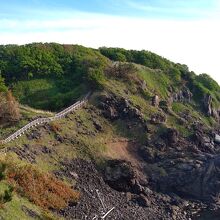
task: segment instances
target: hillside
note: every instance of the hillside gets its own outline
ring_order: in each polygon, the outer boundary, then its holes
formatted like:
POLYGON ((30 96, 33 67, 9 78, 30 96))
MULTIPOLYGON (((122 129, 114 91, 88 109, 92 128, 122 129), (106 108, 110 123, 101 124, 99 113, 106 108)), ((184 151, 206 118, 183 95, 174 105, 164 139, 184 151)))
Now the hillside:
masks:
POLYGON ((61 119, 35 127, 17 139, 1 146, 0 187, 1 203, 0 216, 5 219, 80 219, 100 217, 107 213, 106 219, 172 219, 181 220, 193 218, 204 219, 207 214, 213 218, 218 209, 219 195, 219 160, 220 130, 219 126, 220 114, 220 86, 206 74, 197 75, 189 71, 187 65, 177 64, 148 51, 130 51, 118 48, 101 48, 97 50, 75 45, 61 45, 53 43, 51 44, 32 44, 21 46, 12 45, 0 46, 0 90, 3 98, 10 89, 20 104, 20 116, 18 120, 8 121, 0 115, 0 139, 4 139, 29 122, 40 117, 50 117, 77 101, 82 99, 87 92, 92 91, 86 106, 76 110, 61 119))

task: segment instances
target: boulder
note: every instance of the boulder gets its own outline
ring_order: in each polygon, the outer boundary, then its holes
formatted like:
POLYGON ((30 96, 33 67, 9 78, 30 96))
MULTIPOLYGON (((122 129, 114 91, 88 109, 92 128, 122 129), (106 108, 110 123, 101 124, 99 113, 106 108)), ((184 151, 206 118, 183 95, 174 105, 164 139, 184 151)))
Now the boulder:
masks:
POLYGON ((130 101, 124 98, 120 98, 115 96, 102 96, 102 101, 100 105, 99 106, 102 110, 103 116, 111 120, 123 119, 138 120, 142 125, 146 126, 146 122, 144 119, 143 115, 139 109, 139 106, 135 107, 131 105, 130 101))
POLYGON ((158 95, 156 95, 152 97, 152 106, 158 107, 159 105, 160 100, 158 95))
POLYGON ((203 104, 204 102, 204 108, 207 115, 210 116, 212 115, 212 99, 211 95, 207 94, 204 96, 203 104))
POLYGON ((41 134, 39 130, 34 130, 31 132, 26 134, 26 135, 28 139, 28 140, 39 139, 41 138, 41 134))
POLYGON ((166 116, 164 114, 158 113, 156 113, 152 115, 150 121, 152 124, 159 124, 167 122, 166 121, 166 116))
POLYGON ((150 207, 151 206, 151 202, 150 201, 147 197, 142 194, 136 198, 136 202, 137 202, 139 206, 146 207, 150 207))
POLYGON ((93 122, 93 124, 96 130, 98 131, 102 131, 103 130, 102 126, 98 121, 94 119, 93 122))
POLYGON ((189 102, 187 103, 191 102, 191 101, 193 95, 188 88, 184 87, 176 93, 173 94, 170 100, 172 100, 174 102, 189 102))
POLYGON ((207 115, 207 116, 211 116, 215 118, 217 120, 219 120, 220 118, 220 110, 215 108, 214 107, 212 101, 212 96, 208 94, 207 94, 204 96, 203 103, 204 110, 207 115))
POLYGON ((126 192, 131 191, 134 181, 135 177, 135 173, 130 163, 126 161, 122 160, 110 160, 106 166, 104 172, 104 179, 110 186, 116 190, 126 192))
POLYGON ((178 135, 179 135, 177 130, 173 128, 168 128, 166 134, 167 139, 168 143, 174 144, 178 142, 178 135))
POLYGON ((220 144, 220 135, 216 134, 215 133, 214 141, 215 143, 220 144))
POLYGON ((146 90, 147 89, 147 85, 145 80, 144 79, 141 83, 141 86, 142 90, 146 90))

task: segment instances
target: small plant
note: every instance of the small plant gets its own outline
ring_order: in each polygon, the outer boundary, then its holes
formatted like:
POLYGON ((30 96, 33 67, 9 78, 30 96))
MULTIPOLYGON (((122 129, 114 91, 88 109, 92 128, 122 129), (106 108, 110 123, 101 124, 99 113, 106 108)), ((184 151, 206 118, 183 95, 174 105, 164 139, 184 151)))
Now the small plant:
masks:
POLYGON ((4 173, 6 168, 6 164, 2 163, 0 165, 0 181, 4 179, 5 177, 5 173, 4 173))
POLYGON ((51 130, 56 133, 60 131, 61 130, 60 125, 54 122, 51 122, 50 125, 51 130))
POLYGON ((12 195, 14 188, 13 186, 12 188, 11 184, 7 190, 5 190, 3 198, 4 202, 8 202, 12 200, 12 195))
MULTIPOLYGON (((21 194, 25 196, 31 201, 37 205, 45 209, 50 209, 50 208, 59 210, 67 206, 69 202, 77 202, 79 198, 79 192, 72 190, 71 187, 59 180, 51 174, 44 173, 30 165, 25 165, 27 166, 22 166, 17 169, 9 171, 8 175, 9 179, 8 179, 10 183, 14 184, 17 191, 21 194)), ((7 199, 10 199, 10 191, 5 195, 7 199)))
POLYGON ((12 199, 13 194, 12 196, 12 194, 14 189, 11 185, 8 187, 9 188, 5 190, 3 194, 4 195, 0 195, 0 204, 5 204, 3 203, 10 202, 12 199))

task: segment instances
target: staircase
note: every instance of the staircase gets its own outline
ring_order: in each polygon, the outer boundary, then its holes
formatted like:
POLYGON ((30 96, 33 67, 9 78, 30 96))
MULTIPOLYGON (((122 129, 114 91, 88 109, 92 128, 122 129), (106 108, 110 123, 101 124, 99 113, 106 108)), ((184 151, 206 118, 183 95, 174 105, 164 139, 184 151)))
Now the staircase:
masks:
POLYGON ((90 91, 82 100, 78 101, 72 105, 60 112, 55 115, 56 116, 44 118, 39 118, 31 122, 15 132, 15 133, 12 134, 4 140, 0 141, 0 144, 5 144, 12 141, 17 138, 23 135, 24 133, 32 128, 37 126, 41 124, 47 123, 58 120, 64 117, 69 113, 75 110, 80 108, 86 104, 91 93, 90 91))

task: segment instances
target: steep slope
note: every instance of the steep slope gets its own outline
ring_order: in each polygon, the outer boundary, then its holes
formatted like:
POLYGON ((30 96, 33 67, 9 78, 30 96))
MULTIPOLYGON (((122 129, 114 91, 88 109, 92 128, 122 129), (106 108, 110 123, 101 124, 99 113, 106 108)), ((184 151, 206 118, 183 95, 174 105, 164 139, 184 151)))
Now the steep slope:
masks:
MULTIPOLYGON (((83 92, 93 89, 93 93, 85 107, 69 114, 63 119, 36 127, 15 141, 2 146, 6 152, 9 162, 11 157, 37 168, 39 172, 52 173, 56 178, 65 182, 81 194, 78 203, 70 203, 64 207, 54 207, 47 212, 53 213, 54 218, 75 219, 94 218, 96 214, 100 217, 109 212, 106 219, 187 219, 198 216, 202 209, 218 209, 219 181, 218 171, 219 167, 219 123, 220 89, 217 83, 205 74, 197 76, 194 72, 189 72, 185 65, 175 64, 155 54, 145 51, 127 51, 122 49, 102 48, 98 51, 79 47, 82 51, 80 61, 74 59, 74 53, 70 55, 70 60, 75 62, 75 66, 87 65, 82 78, 77 75, 81 70, 72 69, 74 76, 85 89, 81 90, 72 84, 73 91, 77 91, 77 95, 64 104, 60 104, 59 108, 73 103, 83 92), (92 64, 97 57, 102 60, 102 64, 88 65, 92 58, 92 64), (91 57, 87 60, 89 51, 91 57)), ((15 190, 11 201, 5 203, 7 207, 0 212, 1 217, 7 216, 10 208, 17 199, 27 202, 29 212, 25 212, 20 205, 15 212, 32 220, 30 213, 38 213, 38 218, 45 219, 40 214, 42 206, 34 200, 29 195, 15 190)), ((5 137, 29 120, 42 114, 24 109, 22 113, 22 121, 13 125, 7 124, 2 124, 1 131, 5 137)), ((69 48, 64 50, 73 51, 79 46, 46 45, 39 46, 47 50, 52 50, 51 54, 57 54, 50 48, 69 48)), ((15 92, 17 86, 23 79, 13 85, 7 75, 8 71, 6 67, 2 74, 6 79, 6 85, 12 87, 15 92)), ((25 79, 24 86, 33 80, 44 80, 48 78, 37 72, 32 73, 38 75, 38 79, 25 79)), ((33 101, 45 102, 44 109, 53 103, 40 96, 33 101)), ((2 180, 0 188, 4 189, 4 184, 10 183, 7 178, 2 180)), ((25 94, 23 99, 17 92, 17 96, 23 103, 27 103, 25 94)), ((64 71, 62 80, 68 81, 69 79, 64 71)), ((35 49, 40 45, 31 45, 26 47, 35 49)), ((14 46, 13 50, 19 51, 19 47, 14 46)), ((13 215, 10 219, 16 219, 13 215)))

